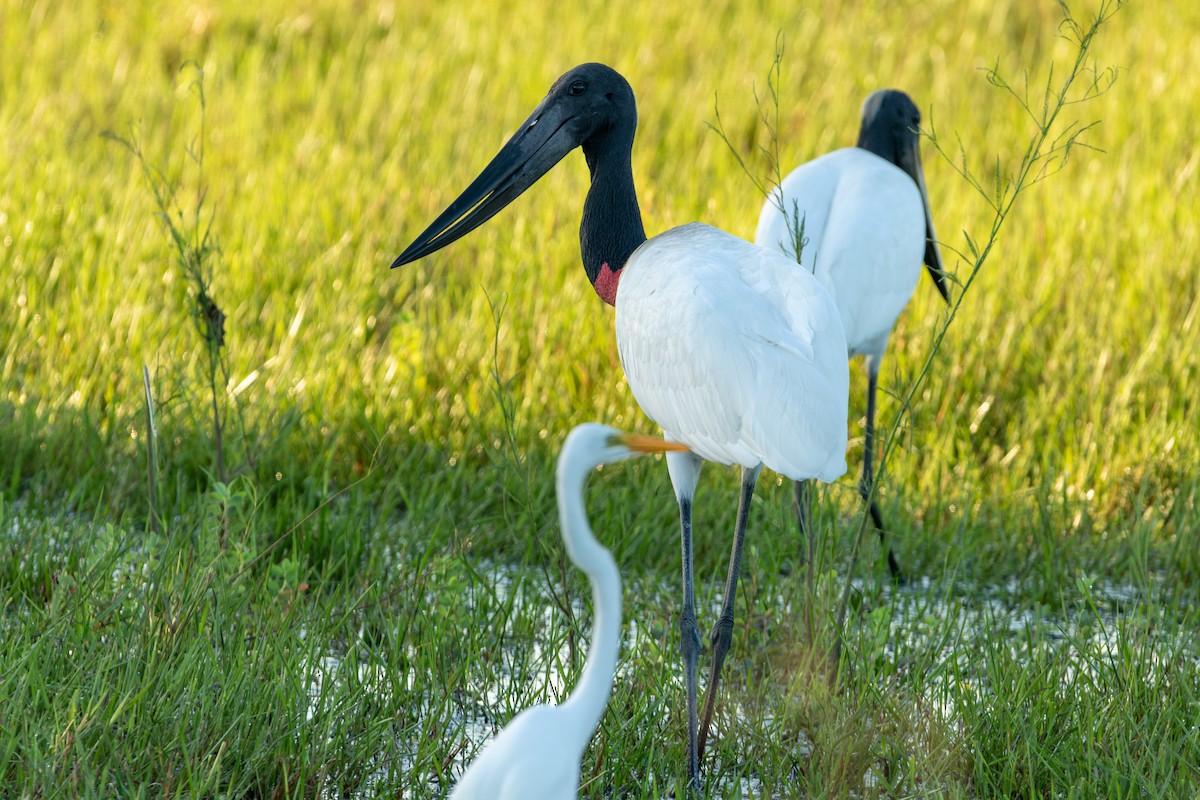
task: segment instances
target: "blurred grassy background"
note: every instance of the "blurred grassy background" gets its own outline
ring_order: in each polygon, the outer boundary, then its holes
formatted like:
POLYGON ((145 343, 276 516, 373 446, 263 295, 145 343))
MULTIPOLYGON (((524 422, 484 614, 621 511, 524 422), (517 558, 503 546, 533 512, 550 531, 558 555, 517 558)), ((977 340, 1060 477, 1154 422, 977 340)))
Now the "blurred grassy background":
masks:
MULTIPOLYGON (((697 218, 749 237, 761 201, 707 125, 718 99, 726 127, 746 154, 766 142, 755 108, 779 31, 784 34, 782 156, 785 168, 854 139, 862 97, 885 84, 910 91, 951 150, 956 136, 977 171, 1014 164, 1029 131, 1015 102, 987 84, 981 68, 995 64, 1013 81, 1027 70, 1036 89, 1067 44, 1056 39, 1057 5, 1009 2, 881 3, 795 8, 789 4, 656 5, 609 3, 564 8, 551 4, 317 3, 302 11, 282 4, 5 5, 3 33, 2 99, 0 238, 7 279, 0 286, 3 399, 3 449, 13 455, 8 492, 43 486, 50 495, 89 478, 118 509, 136 492, 141 363, 152 366, 160 394, 169 394, 199 352, 186 320, 182 285, 135 164, 100 132, 133 135, 188 199, 198 184, 183 147, 199 143, 198 111, 185 61, 203 66, 207 96, 204 182, 222 252, 213 294, 227 314, 233 383, 253 429, 269 437, 286 418, 285 445, 263 447, 263 475, 323 474, 342 483, 388 433, 383 452, 418 447, 463 454, 484 445, 499 416, 487 382, 495 330, 487 299, 507 306, 499 331, 499 365, 513 380, 524 445, 548 448, 574 422, 595 418, 646 427, 621 378, 609 316, 583 280, 575 231, 587 179, 582 159, 573 157, 499 220, 449 251, 400 272, 386 269, 392 258, 481 167, 562 70, 584 60, 604 60, 628 75, 639 95, 641 122, 634 158, 647 228, 653 232, 697 218)), ((947 524, 945 509, 1021 504, 1027 488, 1049 485, 1099 522, 1137 502, 1152 514, 1169 507, 1196 460, 1196 236, 1195 49, 1173 39, 1195 28, 1197 12, 1183 8, 1161 15, 1135 3, 1106 31, 1094 58, 1123 72, 1114 90, 1079 110, 1081 121, 1102 121, 1086 140, 1105 153, 1079 153, 1060 174, 1024 197, 939 361, 887 490, 940 499, 923 510, 947 524)), ((926 146, 926 169, 939 232, 952 248, 989 219, 982 200, 926 146)), ((924 283, 895 337, 888 386, 901 387, 925 351, 940 308, 924 283)), ((195 421, 182 413, 165 421, 184 461, 195 421)))
MULTIPOLYGON (((494 559, 548 570, 561 556, 553 532, 552 461, 563 433, 585 419, 649 431, 622 379, 609 310, 593 295, 579 264, 577 228, 588 176, 575 154, 499 218, 445 251, 397 272, 387 268, 394 256, 469 182, 563 70, 588 59, 608 62, 631 80, 641 113, 633 164, 648 233, 697 219, 751 237, 762 200, 708 124, 720 118, 753 170, 769 172, 755 93, 763 96, 778 34, 783 33, 781 154, 784 168, 855 140, 861 99, 883 85, 908 90, 945 146, 983 176, 1015 167, 1033 131, 1018 105, 984 77, 993 65, 1015 84, 1027 73, 1035 96, 1072 49, 1057 33, 1059 5, 1001 0, 835 3, 541 3, 312 2, 64 3, 7 1, 0 11, 0 480, 1 512, 118 521, 122 531, 72 524, 15 538, 0 566, 7 607, 24 626, 7 644, 32 676, 66 673, 41 624, 91 646, 111 622, 109 571, 158 547, 132 537, 147 517, 141 365, 149 365, 160 409, 160 486, 171 525, 194 534, 213 570, 192 572, 185 541, 166 547, 155 591, 191 610, 338 488, 345 501, 308 520, 284 545, 181 634, 189 655, 146 668, 169 684, 208 680, 213 629, 291 643, 292 656, 219 651, 229 675, 275 674, 319 660, 357 625, 397 648, 385 662, 421 683, 430 673, 461 686, 481 644, 456 640, 461 630, 491 630, 459 605, 494 559), (102 132, 135 139, 190 211, 201 188, 221 250, 211 293, 227 316, 229 391, 244 421, 230 432, 236 487, 212 487, 212 437, 185 285, 137 162, 102 132), (191 63, 203 68, 206 105, 201 114, 191 63), (287 600, 312 584, 308 617, 287 600), (89 586, 100 611, 86 612, 74 586, 89 586), (230 551, 214 555, 215 529, 230 534, 230 551)), ((1199 571, 1197 197, 1200 9, 1131 3, 1103 31, 1090 57, 1121 74, 1111 91, 1067 114, 1094 127, 1063 171, 1023 195, 949 334, 880 490, 910 573, 1016 586, 1021 603, 1066 604, 1081 576, 1193 596, 1199 571)), ((270 787, 326 770, 338 748, 356 776, 369 771, 371 736, 398 726, 387 706, 330 717, 340 734, 313 744, 268 737, 279 704, 249 680, 210 721, 214 734, 244 725, 249 699, 261 716, 220 767, 162 733, 199 708, 181 694, 179 713, 128 722, 149 755, 130 767, 122 750, 90 750, 77 710, 55 699, 111 690, 95 662, 58 686, 33 679, 30 729, 5 727, 0 752, 101 754, 77 791, 182 763, 200 787, 270 787)), ((646 699, 675 674, 671 606, 655 588, 679 569, 666 470, 647 464, 623 469, 592 508, 596 526, 629 529, 611 543, 658 646, 618 693, 647 742, 605 739, 636 781, 677 761, 676 721, 646 699), (665 757, 652 750, 661 724, 673 744, 665 757)), ((994 706, 976 708, 975 767, 962 765, 961 739, 927 756, 968 786, 1055 787, 1061 775, 998 776, 985 761, 1023 721, 1042 718, 1015 699, 997 719, 994 706)), ((747 604, 770 615, 793 548, 787 488, 764 480, 762 534, 749 542, 747 604)), ((992 217, 985 201, 926 143, 925 170, 938 232, 949 249, 984 235, 992 217)), ((945 312, 926 278, 894 335, 881 385, 900 393, 921 366, 945 312)), ((720 575, 737 476, 710 468, 698 508, 697 575, 720 575)), ((416 774, 442 774, 442 741, 436 717, 404 718, 402 732, 430 749, 416 774)), ((998 675, 1020 688, 1030 676, 997 639, 984 647, 998 675)), ((853 368, 851 465, 860 461, 863 376, 853 368)), ((138 673, 117 684, 128 716, 150 701, 138 673)), ((153 626, 119 630, 152 653, 168 614, 155 606, 153 626)), ((753 750, 737 757, 791 775, 793 755, 753 750)), ((860 507, 850 478, 833 491, 845 520, 860 507)), ((69 758, 46 773, 46 787, 81 770, 69 758)), ((1144 677, 1138 713, 1161 700, 1151 679, 1144 677)), ((1037 732, 1039 747, 1074 739, 1060 729, 1037 732)), ((882 397, 881 425, 896 419, 896 401, 882 397)), ((1057 671, 1037 690, 1061 700, 1057 671)), ((773 709, 782 677, 761 687, 773 709)), ((1177 751, 1174 728, 1157 740, 1177 751)), ((1087 712, 1121 721, 1101 704, 1087 712)))
MULTIPOLYGON (((646 428, 620 374, 610 316, 582 278, 575 232, 587 180, 582 158, 571 158, 497 221, 447 251, 402 271, 388 271, 389 260, 474 176, 562 70, 584 60, 605 60, 629 76, 641 103, 634 168, 649 232, 698 219, 750 237, 761 200, 708 125, 718 101, 726 128, 757 170, 768 172, 754 92, 763 93, 777 34, 784 35, 781 153, 784 168, 855 139, 860 100, 877 86, 900 86, 915 97, 944 144, 985 175, 1014 166, 1030 132, 1017 104, 984 80, 988 65, 1038 88, 1069 45, 1055 34, 1058 6, 1012 2, 881 3, 796 8, 789 4, 657 5, 610 3, 564 8, 552 4, 316 3, 302 11, 284 4, 5 4, 2 72, 0 235, 6 279, 0 286, 3 399, 0 449, 9 454, 7 494, 76 495, 117 511, 143 502, 136 430, 141 424, 140 364, 151 365, 159 395, 177 399, 164 413, 164 463, 172 474, 194 474, 208 465, 200 404, 188 389, 189 371, 202 352, 187 322, 183 285, 136 164, 101 132, 135 137, 189 204, 200 182, 185 150, 201 142, 192 60, 205 74, 204 186, 222 251, 213 295, 227 315, 233 386, 247 419, 260 476, 319 493, 360 473, 377 453, 402 485, 488 446, 504 426, 487 377, 494 364, 510 378, 522 448, 551 450, 569 425, 592 418, 646 428), (488 300, 505 308, 498 331, 488 300)), ((1062 173, 1024 196, 947 342, 884 489, 885 500, 940 529, 975 513, 1006 550, 1024 538, 1018 528, 1047 497, 1062 499, 1062 530, 1117 535, 1140 516, 1167 523, 1195 485, 1197 327, 1195 86, 1199 54, 1180 39, 1198 22, 1190 7, 1161 15, 1135 3, 1107 30, 1092 57, 1123 72, 1113 90, 1078 110, 1080 122, 1101 121, 1085 140, 1104 153, 1079 152, 1062 173)), ((990 216, 983 201, 927 145, 925 161, 938 231, 949 247, 963 247, 962 230, 979 235, 990 216)), ((924 282, 894 339, 884 387, 902 388, 926 352, 941 309, 924 282)), ((885 398, 880 419, 895 417, 885 398)))

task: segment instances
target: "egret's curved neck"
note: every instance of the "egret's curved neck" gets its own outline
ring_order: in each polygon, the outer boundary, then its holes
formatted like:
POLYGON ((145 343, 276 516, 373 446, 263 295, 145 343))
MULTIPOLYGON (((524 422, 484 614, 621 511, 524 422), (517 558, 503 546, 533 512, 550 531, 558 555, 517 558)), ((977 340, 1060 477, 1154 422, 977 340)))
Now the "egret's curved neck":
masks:
POLYGON ((626 126, 593 137, 582 145, 591 174, 592 183, 585 201, 580 231, 581 253, 585 271, 600 297, 610 304, 614 304, 617 284, 621 270, 634 250, 646 241, 632 173, 631 158, 633 126, 626 126))
POLYGON ((580 732, 584 737, 584 745, 591 736, 603 714, 609 698, 618 657, 621 619, 621 594, 619 574, 614 560, 608 550, 598 543, 592 534, 584 509, 583 486, 589 471, 570 464, 570 468, 560 469, 557 478, 560 519, 568 553, 574 563, 589 576, 592 587, 594 616, 589 654, 581 677, 570 697, 559 708, 572 717, 571 730, 580 732))

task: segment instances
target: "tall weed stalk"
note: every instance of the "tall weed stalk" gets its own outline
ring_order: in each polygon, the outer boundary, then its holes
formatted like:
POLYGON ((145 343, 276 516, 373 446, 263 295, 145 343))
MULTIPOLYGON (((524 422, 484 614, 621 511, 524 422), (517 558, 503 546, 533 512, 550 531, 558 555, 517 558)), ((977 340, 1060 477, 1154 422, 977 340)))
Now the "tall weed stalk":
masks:
MULTIPOLYGON (((1031 136, 1015 167, 1005 172, 997 155, 991 175, 981 176, 969 166, 967 146, 958 139, 956 152, 951 152, 939 137, 931 117, 930 129, 922 132, 932 146, 979 195, 993 212, 991 223, 982 237, 963 230, 966 251, 956 251, 965 266, 947 277, 961 287, 933 339, 932 346, 914 380, 900 396, 898 416, 887 429, 872 487, 860 514, 846 570, 846 575, 834 618, 835 637, 830 655, 831 679, 836 681, 845 634, 845 622, 857 561, 869 518, 869 507, 886 473, 889 459, 898 442, 898 433, 911 423, 913 401, 926 382, 946 336, 975 281, 999 240, 1000 233, 1018 198, 1028 189, 1063 169, 1076 148, 1093 149, 1082 137, 1098 123, 1063 119, 1063 111, 1096 98, 1110 89, 1118 77, 1117 69, 1092 66, 1088 58, 1099 32, 1128 0, 1102 0, 1094 13, 1084 20, 1077 19, 1065 4, 1059 4, 1063 15, 1058 33, 1073 45, 1073 59, 1064 76, 1056 77, 1053 63, 1042 86, 1033 83, 1027 71, 1018 84, 1005 76, 998 63, 984 72, 989 83, 1020 105, 1031 127, 1031 136)), ((770 142, 761 148, 768 160, 769 180, 754 174, 729 138, 717 112, 714 129, 759 191, 788 217, 798 262, 803 234, 803 218, 797 218, 798 207, 785 208, 779 188, 783 176, 779 160, 780 78, 784 48, 780 37, 768 79, 768 109, 755 91, 755 99, 770 142)))
POLYGON ((172 248, 176 262, 186 281, 188 311, 206 356, 201 377, 207 393, 210 410, 213 448, 212 479, 216 485, 226 485, 231 476, 226 449, 228 405, 238 414, 237 402, 224 391, 230 382, 226 343, 226 315, 213 297, 214 276, 220 264, 221 250, 213 231, 214 214, 207 206, 207 185, 205 177, 206 100, 203 70, 191 62, 182 68, 194 70, 195 75, 190 87, 195 95, 199 109, 198 134, 186 148, 187 159, 195 168, 195 189, 190 204, 180 200, 182 190, 168 179, 162 170, 151 163, 135 132, 123 137, 107 130, 102 136, 126 149, 134 158, 152 195, 163 229, 172 248))

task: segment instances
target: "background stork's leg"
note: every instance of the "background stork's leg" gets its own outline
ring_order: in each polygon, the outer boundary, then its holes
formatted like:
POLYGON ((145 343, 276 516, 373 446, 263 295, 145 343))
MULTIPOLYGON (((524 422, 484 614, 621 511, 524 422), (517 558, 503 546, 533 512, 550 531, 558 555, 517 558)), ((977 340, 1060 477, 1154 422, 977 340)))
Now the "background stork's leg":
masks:
POLYGON ((885 526, 877 502, 871 495, 874 479, 875 446, 874 442, 876 397, 879 358, 867 357, 868 380, 867 401, 862 477, 859 484, 859 492, 864 501, 868 502, 872 520, 879 534, 881 546, 886 549, 888 566, 893 580, 903 584, 905 578, 887 538, 885 526))

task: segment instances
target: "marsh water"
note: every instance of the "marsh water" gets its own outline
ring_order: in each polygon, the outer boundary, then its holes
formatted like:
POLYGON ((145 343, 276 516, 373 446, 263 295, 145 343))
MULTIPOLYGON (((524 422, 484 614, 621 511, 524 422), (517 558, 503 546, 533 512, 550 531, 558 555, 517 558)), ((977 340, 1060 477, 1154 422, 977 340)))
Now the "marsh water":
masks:
MULTIPOLYGON (((1138 674, 1143 684, 1153 687, 1160 678, 1200 669, 1198 632, 1166 623, 1153 611, 1169 608, 1175 589, 1160 578, 1139 586, 1079 578, 1053 602, 1033 602, 1029 587, 1017 583, 981 586, 919 578, 904 586, 858 580, 852 585, 857 601, 850 628, 863 633, 859 651, 871 654, 879 684, 914 686, 922 714, 933 714, 947 730, 959 726, 967 704, 989 704, 996 693, 980 660, 1000 650, 1015 664, 1055 664, 1063 682, 1079 693, 1120 683, 1113 674, 1138 674)), ((296 698, 308 718, 339 713, 365 691, 378 705, 405 705, 396 714, 410 720, 351 796, 373 796, 376 787, 400 787, 405 798, 439 796, 511 717, 530 704, 563 700, 586 654, 590 617, 579 583, 567 602, 571 619, 562 609, 563 598, 554 575, 494 564, 473 566, 475 579, 459 586, 455 594, 427 588, 429 604, 490 604, 508 607, 507 619, 521 618, 520 630, 474 631, 475 637, 496 639, 499 656, 484 672, 466 669, 464 685, 452 686, 420 666, 419 642, 405 642, 408 663, 400 667, 377 657, 347 659, 345 648, 306 660, 296 698), (446 786, 429 786, 431 759, 438 761, 446 786)), ((675 665, 678 638, 673 615, 678 605, 677 587, 670 583, 633 582, 624 586, 624 597, 642 611, 658 609, 640 623, 627 609, 617 681, 631 681, 648 652, 670 664, 658 700, 666 715, 683 697, 682 677, 675 665)), ((739 684, 737 633, 726 672, 726 697, 738 698, 722 708, 738 723, 728 727, 734 737, 743 721, 793 738, 798 763, 810 756, 812 742, 776 717, 777 709, 739 684)), ((16 552, 36 541, 40 555, 18 562, 21 571, 51 566, 81 532, 24 519, 10 507, 2 533, 16 552)), ((115 587, 146 582, 148 558, 140 545, 122 544, 110 576, 115 587)), ((718 782, 720 796, 772 796, 752 772, 718 782)), ((95 541, 118 540, 126 535, 114 527, 76 521, 95 541)), ((757 596, 756 608, 784 609, 784 616, 798 614, 785 597, 757 596)), ((719 598, 711 585, 705 588, 707 619, 715 619, 719 598)), ((876 779, 868 766, 861 785, 869 788, 876 779)), ((21 624, 10 607, 4 626, 21 624)), ((346 647, 360 646, 348 631, 346 647)), ((327 796, 346 796, 333 786, 327 796)))
MULTIPOLYGON (((1164 669, 1164 659, 1182 660, 1200 670, 1200 652, 1194 631, 1156 629, 1145 620, 1143 600, 1164 588, 1157 583, 1147 587, 1082 580, 1070 590, 1080 601, 1054 610, 1028 601, 1026 593, 1015 581, 1005 585, 947 588, 926 577, 902 586, 868 586, 856 580, 854 590, 872 598, 877 618, 886 621, 886 630, 874 632, 881 648, 876 656, 892 680, 905 680, 905 670, 938 667, 921 676, 919 704, 923 715, 936 714, 947 729, 959 725, 963 698, 987 704, 992 689, 975 662, 981 647, 1004 647, 1016 662, 1051 659, 1066 664, 1064 674, 1073 686, 1094 686, 1117 660, 1141 659, 1131 667, 1152 676, 1164 669), (1131 636, 1143 643, 1130 647, 1131 636)), ((461 691, 456 687, 441 687, 457 694, 448 720, 443 716, 446 776, 458 777, 478 752, 520 708, 514 707, 514 697, 531 698, 530 702, 558 702, 570 692, 563 665, 581 663, 586 650, 587 612, 577 597, 570 605, 585 634, 574 657, 561 632, 563 616, 545 590, 545 577, 494 565, 487 574, 493 592, 537 617, 552 646, 535 640, 524 655, 519 669, 502 668, 492 673, 495 682, 461 691)), ((406 776, 417 762, 422 743, 400 741, 400 757, 377 771, 374 782, 403 786, 402 798, 436 797, 444 788, 417 784, 406 776)), ((664 636, 661 624, 652 631, 626 618, 617 681, 628 676, 634 654, 647 647, 662 647, 664 636)), ((715 796, 772 797, 753 774, 721 779, 715 796)), ((340 667, 339 658, 330 654, 314 665, 308 693, 315 703, 323 685, 340 667)), ((773 725, 772 711, 758 703, 727 708, 740 722, 753 713, 761 725, 773 725)), ((408 672, 405 688, 429 699, 423 711, 444 716, 444 706, 435 712, 437 690, 421 692, 422 676, 408 672)), ((380 667, 360 667, 357 680, 387 692, 380 667)), ((674 599, 674 586, 638 587, 639 596, 651 595, 669 605, 674 599)), ((808 758, 813 745, 802 732, 794 739, 797 760, 808 758)), ((674 685, 662 689, 682 701, 684 684, 678 671, 673 671, 674 685)), ((870 767, 861 782, 868 789, 879 780, 870 767)), ((709 617, 717 615, 719 598, 714 596, 709 617)), ((677 640, 673 626, 666 638, 672 648, 677 640)), ((854 624, 870 627, 871 619, 861 619, 854 624)), ((737 640, 730 661, 736 660, 737 640)))

